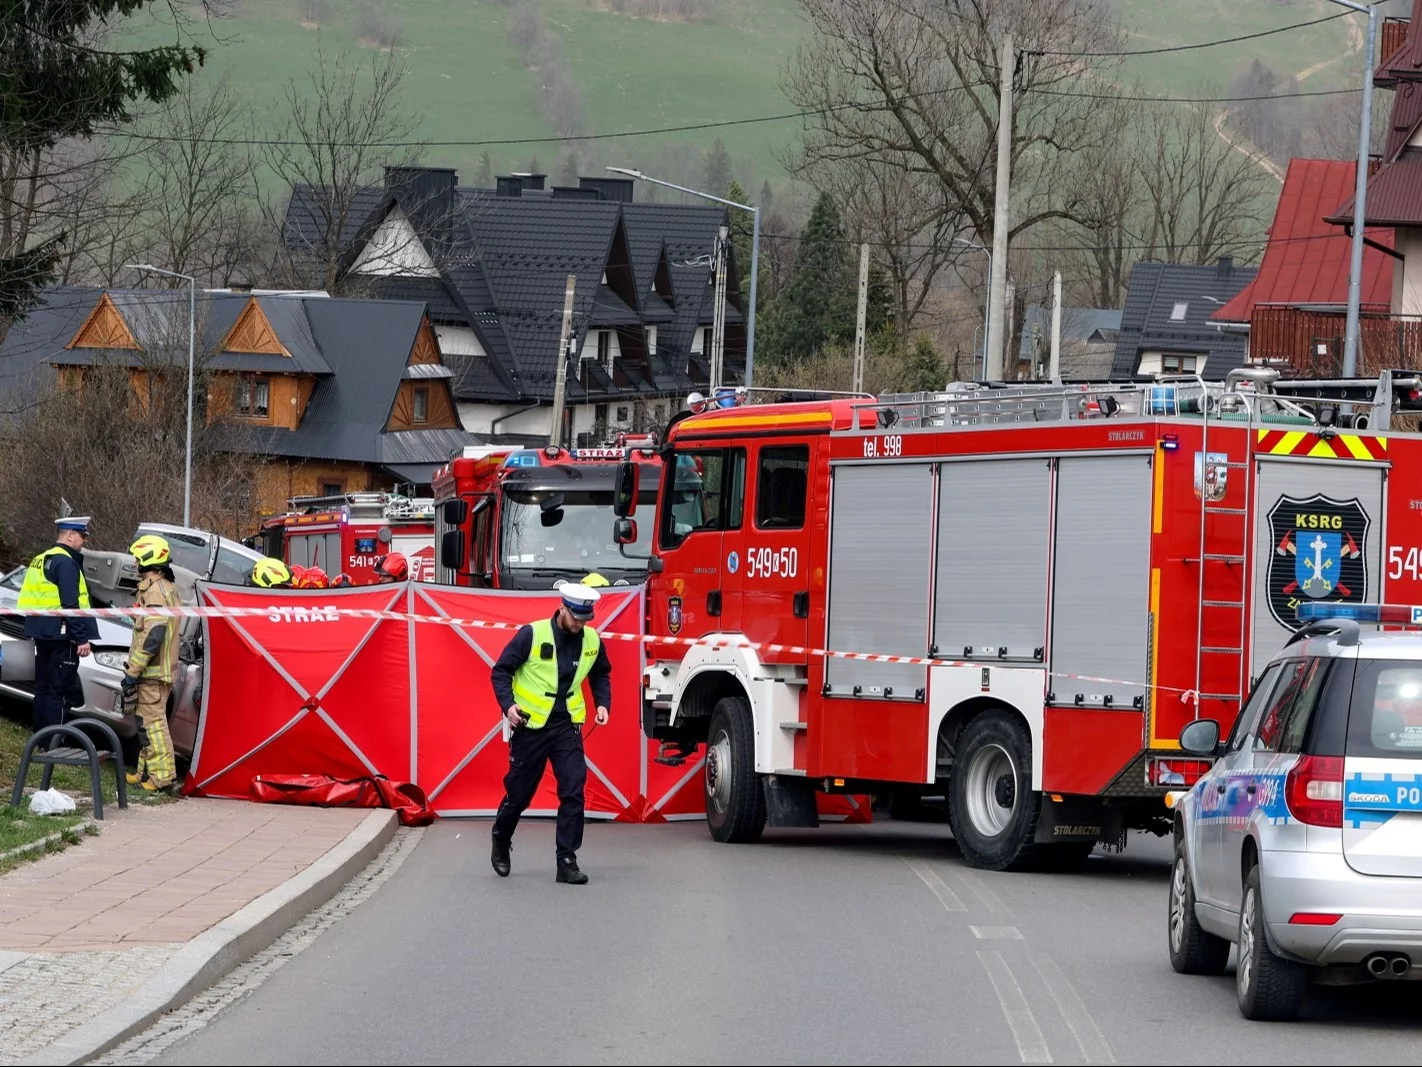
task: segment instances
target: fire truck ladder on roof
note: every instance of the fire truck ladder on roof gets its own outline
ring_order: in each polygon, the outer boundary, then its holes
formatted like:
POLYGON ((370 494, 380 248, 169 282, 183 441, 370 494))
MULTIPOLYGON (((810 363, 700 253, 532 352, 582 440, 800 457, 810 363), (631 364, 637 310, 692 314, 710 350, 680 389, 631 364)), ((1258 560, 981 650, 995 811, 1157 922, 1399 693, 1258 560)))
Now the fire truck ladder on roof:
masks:
POLYGON ((1247 392, 1232 393, 1234 405, 1245 408, 1245 440, 1243 461, 1229 461, 1227 452, 1221 462, 1211 462, 1210 444, 1211 413, 1221 413, 1204 380, 1198 376, 1162 376, 1161 383, 1175 382, 1200 389, 1201 444, 1199 544, 1198 605, 1194 690, 1197 695, 1194 716, 1200 716, 1200 701, 1240 702, 1239 686, 1233 693, 1202 693, 1205 656, 1238 656, 1240 687, 1243 683, 1246 664, 1245 648, 1248 632, 1248 618, 1246 608, 1248 579, 1247 548, 1250 538, 1249 503, 1252 498, 1255 397, 1247 392), (1206 612, 1233 613, 1238 620, 1236 645, 1204 645, 1206 612), (1229 599, 1206 599, 1206 580, 1212 564, 1237 578, 1237 583, 1225 583, 1232 591, 1229 599), (1227 506, 1229 470, 1243 471, 1243 507, 1227 506), (1237 544, 1229 534, 1213 533, 1209 520, 1216 515, 1236 520, 1240 533, 1237 544), (1218 502, 1212 499, 1209 489, 1211 471, 1226 487, 1218 502))

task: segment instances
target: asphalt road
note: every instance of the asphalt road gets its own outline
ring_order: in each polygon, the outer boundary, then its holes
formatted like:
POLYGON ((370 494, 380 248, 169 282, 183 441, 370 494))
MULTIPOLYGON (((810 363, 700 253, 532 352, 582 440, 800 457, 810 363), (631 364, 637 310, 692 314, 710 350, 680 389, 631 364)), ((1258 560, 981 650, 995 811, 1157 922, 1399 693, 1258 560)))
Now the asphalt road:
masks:
POLYGON ((1240 1063, 1247 1064, 1422 1063, 1422 985, 1312 990, 1304 1019, 1288 1025, 1248 1024, 1237 1012, 1232 978, 1178 977, 1169 966, 1164 940, 1169 843, 1138 835, 1123 855, 1099 855, 1074 874, 991 874, 973 871, 959 860, 945 825, 885 821, 873 825, 770 832, 758 846, 717 846, 698 822, 656 827, 589 824, 582 860, 592 884, 578 888, 553 883, 552 824, 527 820, 516 837, 513 877, 500 881, 488 867, 488 822, 443 820, 427 831, 416 851, 373 896, 246 996, 154 1062, 176 1064, 409 1063, 750 1064, 779 1063, 1240 1063))

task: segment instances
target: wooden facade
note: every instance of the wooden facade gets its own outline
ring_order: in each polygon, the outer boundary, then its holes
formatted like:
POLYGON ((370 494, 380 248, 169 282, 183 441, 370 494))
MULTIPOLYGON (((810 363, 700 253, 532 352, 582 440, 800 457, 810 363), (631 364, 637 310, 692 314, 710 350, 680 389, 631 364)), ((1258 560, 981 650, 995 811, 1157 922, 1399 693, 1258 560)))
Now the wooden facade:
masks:
MULTIPOLYGON (((1251 361, 1287 361, 1297 374, 1313 377, 1338 377, 1342 372, 1347 314, 1341 310, 1312 310, 1283 306, 1256 305, 1252 314, 1249 338, 1249 357, 1251 361)), ((1384 369, 1422 370, 1422 318, 1363 310, 1359 319, 1359 352, 1357 374, 1364 377, 1374 376, 1384 369)))

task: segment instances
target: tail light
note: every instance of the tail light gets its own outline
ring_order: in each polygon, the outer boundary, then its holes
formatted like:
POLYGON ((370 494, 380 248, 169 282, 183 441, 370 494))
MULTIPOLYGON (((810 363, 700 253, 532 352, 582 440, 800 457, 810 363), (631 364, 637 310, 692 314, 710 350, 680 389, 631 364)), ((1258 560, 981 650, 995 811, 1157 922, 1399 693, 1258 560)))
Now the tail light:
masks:
POLYGON ((1285 799, 1291 815, 1304 823, 1315 826, 1338 828, 1342 826, 1343 804, 1343 760, 1339 757, 1302 756, 1286 776, 1285 799))
POLYGON ((1191 787, 1210 769, 1212 762, 1207 760, 1171 759, 1151 759, 1147 765, 1147 780, 1149 785, 1191 787))

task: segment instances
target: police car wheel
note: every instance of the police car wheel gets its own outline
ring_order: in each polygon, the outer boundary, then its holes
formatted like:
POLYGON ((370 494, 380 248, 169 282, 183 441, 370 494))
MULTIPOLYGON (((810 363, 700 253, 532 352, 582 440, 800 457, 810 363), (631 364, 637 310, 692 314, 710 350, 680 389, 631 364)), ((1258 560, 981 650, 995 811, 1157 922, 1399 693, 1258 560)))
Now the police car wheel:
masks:
POLYGON ((1033 854, 1032 844, 1040 812, 1041 796, 1031 788, 1031 744, 1027 728, 1020 716, 1004 707, 987 710, 969 721, 959 738, 950 783, 950 818, 953 835, 964 858, 975 867, 997 871, 1023 865, 1033 854))
POLYGON ((739 696, 729 696, 717 701, 711 716, 704 772, 707 824, 713 839, 726 843, 747 843, 757 841, 761 836, 767 817, 763 785, 755 771, 754 734, 750 709, 745 699, 739 696))
POLYGON ((1261 894, 1259 868, 1256 864, 1246 877, 1240 913, 1236 981, 1239 1008, 1245 1018, 1261 1021, 1286 1021, 1294 1019, 1301 1011, 1307 980, 1307 973, 1302 965, 1274 954, 1267 943, 1261 894))
POLYGON ((1199 923, 1195 909, 1196 899, 1184 841, 1177 841, 1170 885, 1168 913, 1168 942, 1171 965, 1176 972, 1184 974, 1217 975, 1225 971, 1230 951, 1230 942, 1204 930, 1199 923))

